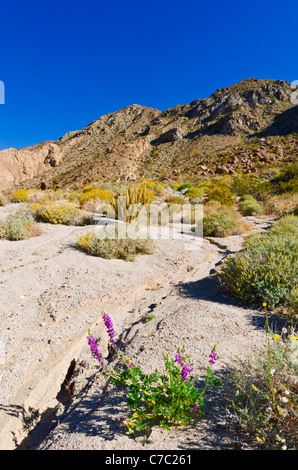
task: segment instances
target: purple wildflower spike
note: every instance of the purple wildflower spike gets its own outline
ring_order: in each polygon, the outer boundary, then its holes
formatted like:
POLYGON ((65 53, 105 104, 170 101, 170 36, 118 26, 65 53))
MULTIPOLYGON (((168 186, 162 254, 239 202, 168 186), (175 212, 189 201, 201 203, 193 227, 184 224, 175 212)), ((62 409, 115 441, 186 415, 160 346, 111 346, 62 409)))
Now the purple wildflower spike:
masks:
POLYGON ((177 362, 181 367, 181 373, 182 381, 183 381, 187 380, 188 376, 193 370, 193 364, 188 363, 184 362, 186 360, 185 359, 182 354, 186 353, 185 352, 183 348, 181 352, 179 350, 175 357, 175 362, 177 362))
POLYGON ((214 364, 215 364, 215 363, 217 359, 218 354, 215 351, 215 346, 212 350, 210 355, 209 356, 210 358, 209 363, 214 364))
POLYGON ((90 347, 91 353, 96 357, 98 361, 102 366, 104 369, 105 365, 104 362, 102 358, 99 353, 98 349, 97 344, 93 335, 91 334, 86 338, 88 339, 88 343, 90 347))
POLYGON ((117 349, 117 346, 114 337, 115 334, 112 321, 108 314, 103 313, 102 316, 103 319, 110 339, 111 345, 113 349, 117 349))

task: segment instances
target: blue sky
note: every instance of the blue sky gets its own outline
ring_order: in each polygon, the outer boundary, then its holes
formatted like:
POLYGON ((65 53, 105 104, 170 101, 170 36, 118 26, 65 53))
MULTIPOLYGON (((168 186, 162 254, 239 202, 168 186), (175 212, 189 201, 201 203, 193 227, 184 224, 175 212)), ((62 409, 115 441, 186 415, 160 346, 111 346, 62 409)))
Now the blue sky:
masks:
POLYGON ((0 149, 11 147, 20 148, 48 140, 56 140, 67 132, 82 128, 101 115, 118 110, 133 103, 162 110, 197 99, 210 96, 215 90, 251 77, 266 79, 281 79, 291 82, 298 79, 298 53, 297 32, 298 2, 276 1, 216 1, 210 2, 195 0, 135 1, 69 0, 11 0, 0 4, 0 79, 5 85, 5 104, 0 104, 0 149))

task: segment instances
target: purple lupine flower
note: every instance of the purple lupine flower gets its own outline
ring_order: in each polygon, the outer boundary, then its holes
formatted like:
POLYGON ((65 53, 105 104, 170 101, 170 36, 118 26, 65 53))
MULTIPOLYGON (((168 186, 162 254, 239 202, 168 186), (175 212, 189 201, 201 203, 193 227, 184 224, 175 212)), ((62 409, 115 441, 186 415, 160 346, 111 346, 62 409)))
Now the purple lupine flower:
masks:
POLYGON ((88 343, 90 347, 91 352, 97 359, 104 369, 105 365, 104 362, 102 358, 99 353, 98 349, 97 344, 93 335, 91 334, 86 338, 88 339, 88 343))
POLYGON ((188 364, 184 363, 181 369, 181 373, 182 379, 183 381, 187 380, 188 376, 193 370, 192 364, 188 364))
POLYGON ((183 349, 180 354, 179 350, 175 357, 175 362, 179 363, 182 367, 183 363, 183 358, 182 353, 183 355, 185 351, 183 349))
POLYGON ((187 363, 185 361, 185 357, 184 359, 183 354, 185 354, 185 352, 182 348, 181 353, 179 350, 175 357, 175 362, 177 362, 181 367, 181 371, 182 381, 188 380, 187 379, 189 374, 192 372, 193 368, 193 364, 187 363))
POLYGON ((103 313, 102 317, 104 321, 110 339, 111 345, 113 349, 117 349, 117 346, 114 337, 115 334, 112 321, 108 314, 103 313))
POLYGON ((196 405, 192 408, 190 408, 190 412, 197 412, 199 410, 200 406, 198 405, 196 405))
POLYGON ((215 363, 217 359, 218 354, 215 351, 215 346, 212 350, 210 355, 209 356, 210 358, 209 363, 214 364, 215 364, 215 363))

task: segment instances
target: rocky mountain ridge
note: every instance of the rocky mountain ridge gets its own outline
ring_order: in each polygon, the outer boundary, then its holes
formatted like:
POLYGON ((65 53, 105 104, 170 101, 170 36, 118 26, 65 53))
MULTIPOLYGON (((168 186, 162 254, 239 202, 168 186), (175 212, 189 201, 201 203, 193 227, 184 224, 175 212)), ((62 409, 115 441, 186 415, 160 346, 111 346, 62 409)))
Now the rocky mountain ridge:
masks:
POLYGON ((163 111, 138 105, 131 105, 118 111, 100 117, 81 130, 69 132, 56 141, 47 142, 22 150, 8 149, 0 152, 0 168, 1 172, 0 189, 4 190, 17 185, 24 187, 38 187, 43 181, 54 187, 80 187, 93 181, 109 181, 132 180, 143 178, 154 179, 179 180, 184 178, 195 179, 202 175, 249 173, 259 173, 269 164, 272 166, 284 164, 297 158, 298 148, 298 108, 291 100, 296 86, 281 80, 263 80, 251 78, 228 87, 217 90, 208 98, 195 100, 185 105, 179 105, 163 111))

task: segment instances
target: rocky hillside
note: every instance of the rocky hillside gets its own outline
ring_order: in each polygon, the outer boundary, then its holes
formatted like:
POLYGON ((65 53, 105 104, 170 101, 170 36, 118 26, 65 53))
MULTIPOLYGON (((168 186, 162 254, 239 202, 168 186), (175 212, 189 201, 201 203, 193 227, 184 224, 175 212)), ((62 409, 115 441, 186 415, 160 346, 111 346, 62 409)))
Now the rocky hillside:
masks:
POLYGON ((0 189, 5 189, 19 184, 23 187, 37 187, 43 182, 56 187, 80 187, 91 182, 98 181, 132 180, 141 178, 170 180, 195 179, 202 175, 249 173, 260 173, 269 166, 276 167, 297 159, 298 147, 298 106, 294 106, 291 100, 295 85, 279 80, 262 80, 250 78, 232 86, 215 91, 209 98, 196 100, 186 105, 179 105, 162 112, 158 110, 137 105, 132 105, 113 113, 104 115, 81 130, 69 132, 57 141, 43 143, 30 148, 19 150, 10 149, 0 152, 0 168, 1 172, 0 189))

